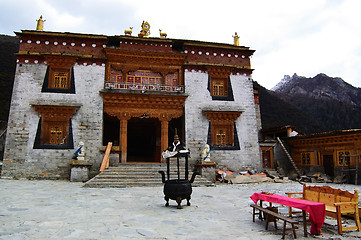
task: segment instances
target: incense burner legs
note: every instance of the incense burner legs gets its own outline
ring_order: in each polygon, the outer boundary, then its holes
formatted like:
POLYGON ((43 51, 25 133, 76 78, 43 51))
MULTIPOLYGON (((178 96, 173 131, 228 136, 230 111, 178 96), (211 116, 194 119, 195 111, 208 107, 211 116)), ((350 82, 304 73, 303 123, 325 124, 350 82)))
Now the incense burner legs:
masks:
POLYGON ((181 203, 183 199, 187 199, 187 206, 190 206, 190 202, 192 190, 192 188, 191 184, 189 180, 182 179, 178 180, 179 179, 172 179, 174 180, 169 180, 165 181, 165 183, 163 191, 165 195, 165 197, 164 198, 166 202, 165 206, 169 206, 169 199, 174 200, 176 201, 178 205, 177 208, 180 209, 182 208, 181 203))

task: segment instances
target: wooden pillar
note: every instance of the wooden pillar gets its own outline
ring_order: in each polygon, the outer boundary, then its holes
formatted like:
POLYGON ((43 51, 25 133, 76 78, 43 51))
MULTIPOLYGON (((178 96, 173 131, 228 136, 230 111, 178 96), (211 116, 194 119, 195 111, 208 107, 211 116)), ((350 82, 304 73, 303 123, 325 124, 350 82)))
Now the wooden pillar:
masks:
MULTIPOLYGON (((162 152, 167 149, 169 145, 168 144, 168 130, 169 122, 172 118, 165 113, 161 113, 159 117, 159 119, 161 122, 161 152, 162 152)), ((165 163, 166 159, 161 158, 161 162, 165 163)))
POLYGON ((128 113, 121 113, 119 117, 120 123, 120 127, 119 144, 120 148, 119 161, 121 163, 126 163, 127 161, 127 125, 128 121, 130 118, 130 114, 128 113))
POLYGON ((128 120, 120 120, 120 139, 119 143, 120 145, 120 149, 119 162, 124 163, 128 162, 127 161, 127 124, 128 120))
MULTIPOLYGON (((168 147, 168 128, 169 122, 167 121, 162 121, 161 124, 161 152, 167 149, 168 147)), ((164 162, 165 162, 165 159, 162 158, 161 161, 164 162)))
POLYGON ((160 71, 161 79, 161 85, 166 85, 166 80, 167 72, 165 71, 160 71))

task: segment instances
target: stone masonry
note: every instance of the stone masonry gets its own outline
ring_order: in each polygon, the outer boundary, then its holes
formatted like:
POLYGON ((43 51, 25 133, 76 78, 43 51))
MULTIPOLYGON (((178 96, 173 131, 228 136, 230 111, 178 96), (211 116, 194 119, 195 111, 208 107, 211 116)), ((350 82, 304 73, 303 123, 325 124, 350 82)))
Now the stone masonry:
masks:
MULTIPOLYGON (((97 35, 45 32, 34 31, 28 30, 18 34, 21 39, 10 110, 1 178, 54 179, 69 179, 72 157, 79 143, 84 142, 85 159, 92 165, 90 169, 90 177, 98 174, 103 155, 100 150, 103 145, 103 98, 100 92, 104 89, 108 63, 105 48, 132 52, 136 52, 140 56, 148 52, 157 57, 166 54, 174 54, 184 57, 184 62, 179 64, 180 74, 180 82, 185 88, 186 99, 184 109, 184 126, 186 147, 191 149, 191 156, 190 163, 191 167, 200 162, 203 147, 209 137, 209 120, 203 111, 207 110, 217 112, 228 111, 241 113, 235 123, 240 148, 236 150, 211 150, 211 161, 215 161, 217 168, 235 171, 249 169, 260 169, 260 151, 258 141, 259 122, 257 120, 257 106, 254 101, 253 86, 251 75, 250 57, 254 51, 246 47, 186 40, 128 37, 129 36, 111 37, 97 35), (74 149, 35 149, 34 145, 41 115, 34 109, 33 105, 40 106, 67 106, 78 108, 71 118, 71 124, 74 149), (75 93, 60 93, 42 91, 48 65, 46 61, 50 54, 54 60, 58 55, 64 58, 75 57, 73 68, 74 73, 75 93), (207 71, 207 66, 214 66, 232 68, 232 72, 229 76, 230 87, 233 93, 233 99, 223 100, 213 100, 208 88, 210 76, 207 71)), ((115 59, 120 65, 123 60, 115 59)), ((112 154, 112 162, 117 161, 112 154)))
POLYGON ((86 158, 92 165, 91 172, 95 172, 99 169, 101 156, 100 152, 102 131, 102 99, 98 91, 103 88, 104 80, 104 67, 100 66, 87 66, 75 64, 74 69, 76 94, 42 93, 41 90, 46 70, 46 64, 18 64, 16 74, 9 118, 7 137, 5 148, 2 177, 19 178, 32 178, 37 179, 41 178, 52 179, 69 179, 71 159, 75 149, 33 149, 35 137, 39 120, 39 115, 30 104, 39 103, 53 103, 68 105, 79 105, 80 107, 77 112, 73 115, 72 122, 73 138, 75 147, 81 141, 86 142, 86 158))
POLYGON ((203 72, 195 71, 185 72, 186 93, 189 95, 187 99, 185 108, 186 124, 186 141, 187 145, 191 150, 193 164, 200 160, 200 155, 204 145, 207 141, 207 137, 209 125, 209 121, 202 111, 204 109, 208 109, 217 110, 221 109, 232 110, 241 110, 242 113, 236 123, 237 132, 240 144, 240 150, 211 150, 211 161, 215 161, 219 168, 226 168, 234 171, 248 169, 246 168, 256 169, 260 169, 260 160, 258 138, 258 127, 256 119, 256 111, 253 94, 253 88, 252 81, 249 77, 241 75, 231 75, 231 83, 234 94, 234 101, 212 101, 210 93, 207 88, 208 80, 208 74, 203 72))

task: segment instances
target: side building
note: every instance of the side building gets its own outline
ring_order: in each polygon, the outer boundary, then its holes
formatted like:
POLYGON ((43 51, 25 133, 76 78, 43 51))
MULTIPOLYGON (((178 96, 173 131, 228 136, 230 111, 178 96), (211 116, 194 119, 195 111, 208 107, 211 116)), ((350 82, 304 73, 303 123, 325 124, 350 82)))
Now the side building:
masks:
POLYGON ((160 153, 167 148, 172 141, 176 130, 182 142, 191 152, 190 166, 196 165, 201 159, 201 152, 207 142, 211 147, 211 159, 221 168, 240 170, 248 168, 260 169, 260 150, 258 140, 259 125, 253 87, 250 58, 255 51, 243 46, 187 40, 124 35, 112 36, 27 30, 16 33, 20 43, 8 124, 2 174, 5 178, 54 179, 69 179, 71 158, 82 141, 86 160, 91 164, 90 176, 98 174, 105 147, 109 141, 113 143, 111 164, 117 164, 145 162, 164 162, 160 153))

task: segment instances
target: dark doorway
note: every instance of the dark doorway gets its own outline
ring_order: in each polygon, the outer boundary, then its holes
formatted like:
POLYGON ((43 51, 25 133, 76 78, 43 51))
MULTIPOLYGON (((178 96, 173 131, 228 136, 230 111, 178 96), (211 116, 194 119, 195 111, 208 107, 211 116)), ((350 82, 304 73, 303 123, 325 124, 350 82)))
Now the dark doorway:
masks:
POLYGON ((113 144, 113 146, 119 146, 119 139, 120 123, 119 119, 117 117, 113 117, 109 115, 106 113, 104 113, 103 116, 103 146, 107 146, 108 142, 112 142, 113 144))
POLYGON ((325 174, 331 177, 332 179, 334 176, 334 166, 333 155, 323 155, 323 163, 325 174))
POLYGON ((262 162, 263 168, 270 169, 272 167, 271 164, 271 150, 262 150, 262 162))
POLYGON ((127 144, 128 147, 127 152, 127 162, 160 162, 160 147, 161 143, 160 134, 160 121, 155 118, 133 118, 128 121, 127 144))

